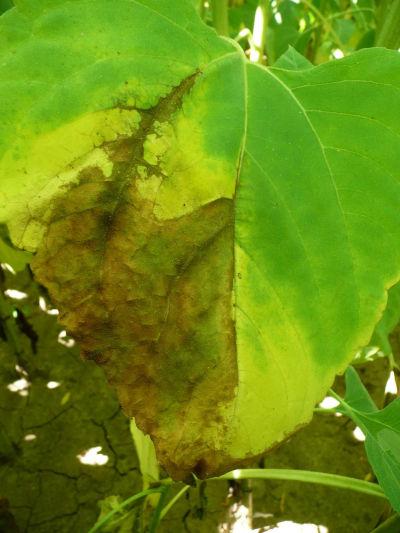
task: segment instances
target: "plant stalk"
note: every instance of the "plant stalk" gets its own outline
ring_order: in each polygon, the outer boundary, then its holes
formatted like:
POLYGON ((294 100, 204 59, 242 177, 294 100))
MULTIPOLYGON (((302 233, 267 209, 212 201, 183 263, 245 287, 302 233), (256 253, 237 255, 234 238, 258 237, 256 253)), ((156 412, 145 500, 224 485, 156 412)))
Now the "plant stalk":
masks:
POLYGON ((211 0, 212 12, 213 21, 213 25, 218 34, 225 36, 229 36, 228 6, 228 0, 211 0))
POLYGON ((385 0, 381 6, 380 19, 378 25, 375 45, 379 47, 384 47, 397 50, 400 48, 400 0, 385 0))
POLYGON ((245 469, 241 470, 235 470, 217 478, 210 478, 215 480, 262 479, 270 479, 305 482, 310 483, 320 484, 337 488, 346 489, 385 499, 387 498, 380 486, 376 484, 362 480, 334 474, 310 471, 281 469, 245 469))
POLYGON ((156 533, 159 524, 161 520, 161 514, 165 505, 166 500, 168 492, 171 488, 168 486, 164 486, 161 490, 161 495, 158 503, 154 511, 149 527, 149 533, 156 533))
POLYGON ((182 496, 189 490, 190 486, 191 485, 185 485, 165 506, 162 510, 160 514, 160 521, 162 520, 169 511, 182 496))

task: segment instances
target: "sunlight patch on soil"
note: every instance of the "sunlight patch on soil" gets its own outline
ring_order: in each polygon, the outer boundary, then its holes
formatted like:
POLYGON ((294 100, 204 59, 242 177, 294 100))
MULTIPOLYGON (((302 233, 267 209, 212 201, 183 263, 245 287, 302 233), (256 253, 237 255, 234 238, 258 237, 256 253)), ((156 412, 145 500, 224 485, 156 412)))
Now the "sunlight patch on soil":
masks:
POLYGON ((61 383, 54 381, 49 381, 46 386, 47 386, 48 389, 53 389, 58 388, 61 384, 61 383))
POLYGON ((14 269, 10 264, 2 262, 3 263, 0 263, 1 268, 6 271, 10 272, 11 274, 16 275, 16 273, 14 269))
POLYGON ((357 426, 353 431, 352 433, 354 438, 358 441, 360 442, 364 442, 366 438, 362 430, 357 426))
POLYGON ((385 394, 392 394, 397 395, 398 391, 398 389, 397 384, 395 379, 395 375, 393 371, 391 371, 385 387, 385 394))
MULTIPOLYGON (((263 531, 267 531, 271 533, 328 533, 328 528, 322 525, 310 524, 301 524, 290 521, 286 521, 278 522, 276 526, 257 528, 253 529, 251 523, 251 514, 248 507, 240 503, 234 503, 229 510, 229 523, 223 523, 218 526, 218 533, 260 533, 263 531)), ((265 517, 273 517, 273 514, 266 514, 265 517)))
POLYGON ((283 522, 278 522, 277 527, 271 528, 273 529, 267 530, 271 533, 328 533, 328 528, 322 525, 310 524, 300 524, 290 521, 285 521, 283 522))
POLYGON ((72 348, 75 344, 75 340, 71 337, 69 337, 66 330, 63 330, 59 333, 58 338, 58 342, 68 348, 72 348))
POLYGON ((28 295, 24 292, 14 289, 8 289, 4 291, 4 293, 5 295, 12 299, 19 300, 21 300, 27 298, 28 295))
POLYGON ((36 440, 37 436, 34 434, 28 434, 24 436, 24 441, 29 442, 36 440))
POLYGON ((319 407, 326 409, 331 409, 336 407, 339 405, 339 401, 334 398, 330 396, 326 396, 319 405, 319 407))
POLYGON ((7 389, 12 392, 18 393, 21 396, 27 396, 28 394, 28 389, 30 385, 30 384, 25 377, 23 377, 7 385, 7 389))
POLYGON ((103 466, 108 462, 109 458, 107 455, 100 453, 103 447, 97 446, 84 451, 80 454, 77 455, 78 460, 83 464, 87 465, 98 466, 103 466))
POLYGON ((44 297, 40 295, 39 300, 39 306, 41 310, 47 314, 52 315, 59 315, 59 311, 58 309, 49 307, 44 297))

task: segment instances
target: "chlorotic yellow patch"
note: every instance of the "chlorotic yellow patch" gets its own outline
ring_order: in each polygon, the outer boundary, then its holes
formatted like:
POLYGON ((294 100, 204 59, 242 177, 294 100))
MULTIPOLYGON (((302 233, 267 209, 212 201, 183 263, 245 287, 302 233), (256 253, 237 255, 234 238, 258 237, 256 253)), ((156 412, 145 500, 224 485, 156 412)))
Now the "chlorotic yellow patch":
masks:
POLYGON ((162 172, 166 176, 160 186, 154 209, 155 216, 161 220, 171 219, 190 213, 201 206, 220 198, 232 199, 234 195, 236 177, 232 165, 224 160, 208 155, 204 147, 204 131, 200 131, 194 120, 180 113, 173 129, 164 128, 164 136, 152 138, 152 147, 162 172))
POLYGON ((143 199, 147 200, 154 201, 157 195, 160 185, 162 181, 162 177, 154 175, 140 179, 137 179, 136 184, 137 189, 143 199))
POLYGON ((117 137, 132 135, 139 126, 141 117, 136 110, 113 109, 86 115, 64 126, 37 138, 31 142, 20 140, 6 153, 0 164, 0 173, 3 177, 0 199, 0 220, 10 218, 10 232, 15 243, 33 252, 39 242, 43 233, 42 227, 46 222, 46 214, 53 199, 66 189, 64 188, 74 182, 82 169, 91 166, 99 167, 107 178, 111 173, 112 165, 103 150, 96 148, 106 142, 114 141, 117 137), (30 197, 28 210, 23 198, 30 197), (20 188, 20 197, 15 194, 16 186, 20 188))
POLYGON ((156 122, 154 126, 154 133, 148 134, 144 143, 144 160, 151 165, 157 165, 171 147, 171 141, 173 138, 173 127, 167 122, 162 123, 156 122))

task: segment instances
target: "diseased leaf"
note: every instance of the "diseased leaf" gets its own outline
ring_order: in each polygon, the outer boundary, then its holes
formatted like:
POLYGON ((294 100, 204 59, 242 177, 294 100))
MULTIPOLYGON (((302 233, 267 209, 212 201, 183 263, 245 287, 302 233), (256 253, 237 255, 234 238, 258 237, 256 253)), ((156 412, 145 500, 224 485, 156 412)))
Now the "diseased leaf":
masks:
POLYGON ((386 304, 386 290, 399 280, 400 54, 379 49, 362 51, 346 59, 303 70, 268 69, 248 63, 239 47, 204 26, 188 1, 122 0, 22 1, 0 21, 0 176, 0 220, 8 223, 15 244, 37 253, 31 265, 38 280, 47 287, 66 327, 79 342, 84 355, 102 364, 126 411, 153 440, 159 460, 174 478, 183 479, 192 471, 204 478, 259 455, 311 419, 314 404, 322 398, 337 373, 343 372, 358 348, 366 345, 386 304))

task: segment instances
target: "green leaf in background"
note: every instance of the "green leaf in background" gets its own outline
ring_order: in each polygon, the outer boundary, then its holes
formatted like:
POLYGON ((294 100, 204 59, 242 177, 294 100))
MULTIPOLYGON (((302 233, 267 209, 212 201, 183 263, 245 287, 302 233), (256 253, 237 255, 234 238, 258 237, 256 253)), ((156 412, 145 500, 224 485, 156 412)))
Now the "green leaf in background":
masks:
POLYGON ((287 51, 279 57, 279 58, 274 64, 274 68, 279 68, 289 70, 302 70, 314 67, 310 61, 309 61, 294 48, 291 46, 289 46, 287 51))
POLYGON ((400 320, 400 284, 397 284, 388 291, 388 299, 386 308, 381 319, 376 326, 373 334, 367 346, 358 351, 353 362, 355 364, 362 364, 363 362, 370 361, 378 357, 388 357, 394 365, 392 347, 389 338, 390 333, 393 331, 400 320))
POLYGON ((295 46, 301 35, 299 31, 299 18, 301 17, 302 7, 290 0, 282 0, 279 4, 279 10, 278 21, 275 17, 270 7, 269 22, 266 41, 267 56, 269 64, 274 64, 279 57, 287 50, 288 46, 295 46))
POLYGON ((359 377, 358 373, 351 365, 346 371, 345 375, 346 391, 344 401, 352 409, 365 412, 373 412, 378 410, 378 409, 359 377))
POLYGON ((9 241, 8 235, 3 225, 0 229, 0 263, 5 263, 11 266, 15 272, 23 270, 26 266, 32 259, 32 254, 13 247, 9 241))
POLYGON ((233 0, 231 7, 228 12, 229 16, 229 21, 231 30, 231 34, 235 36, 239 33, 239 31, 245 28, 252 29, 254 21, 255 11, 259 3, 258 0, 233 0))
POLYGON ((149 488, 151 484, 159 480, 159 469, 154 447, 153 443, 148 435, 144 435, 137 426, 133 418, 130 424, 130 428, 139 462, 140 470, 143 482, 143 490, 149 488))
POLYGON ((6 11, 12 7, 13 7, 13 3, 12 0, 0 0, 0 14, 6 11))
POLYGON ((361 381, 357 372, 350 366, 346 373, 346 395, 344 400, 338 397, 341 403, 338 410, 350 417, 361 429, 366 436, 365 447, 369 462, 380 484, 388 498, 394 510, 400 513, 400 398, 393 401, 382 410, 378 410, 361 381))
POLYGON ((261 454, 311 419, 314 404, 322 398, 337 373, 343 372, 357 350, 366 344, 386 305, 387 290, 399 280, 400 210, 400 54, 381 49, 362 51, 343 60, 301 70, 268 69, 248 62, 236 43, 219 37, 202 23, 191 4, 183 0, 22 1, 0 19, 0 221, 8 224, 14 244, 37 253, 31 265, 38 280, 47 287, 64 323, 87 357, 103 365, 126 412, 153 441, 161 464, 178 480, 193 472, 202 477, 221 472, 261 454))

